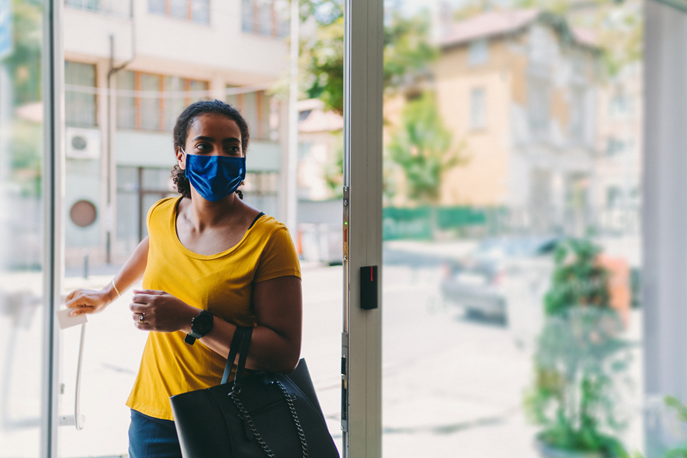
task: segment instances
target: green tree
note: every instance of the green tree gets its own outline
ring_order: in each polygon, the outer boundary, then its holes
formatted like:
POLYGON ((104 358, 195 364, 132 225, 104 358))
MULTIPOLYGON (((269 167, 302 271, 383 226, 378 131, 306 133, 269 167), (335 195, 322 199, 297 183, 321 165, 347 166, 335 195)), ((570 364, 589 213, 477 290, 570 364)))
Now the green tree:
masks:
POLYGON ((393 131, 391 139, 386 149, 389 159, 400 167, 406 179, 407 197, 411 200, 421 203, 437 203, 444 173, 467 160, 462 154, 463 146, 453 147, 453 138, 451 133, 444 125, 437 108, 434 95, 429 92, 408 102, 403 109, 399 126, 393 131))
MULTIPOLYGON (((317 98, 325 102, 325 108, 343 115, 344 41, 344 31, 343 10, 338 0, 319 0, 301 8, 301 13, 314 19, 316 26, 314 32, 300 42, 300 63, 302 78, 302 90, 308 98, 317 98)), ((429 37, 431 24, 428 12, 422 12, 412 16, 406 16, 398 8, 391 6, 386 12, 384 32, 384 82, 385 94, 392 95, 427 75, 430 65, 439 55, 438 49, 430 43, 429 37)))

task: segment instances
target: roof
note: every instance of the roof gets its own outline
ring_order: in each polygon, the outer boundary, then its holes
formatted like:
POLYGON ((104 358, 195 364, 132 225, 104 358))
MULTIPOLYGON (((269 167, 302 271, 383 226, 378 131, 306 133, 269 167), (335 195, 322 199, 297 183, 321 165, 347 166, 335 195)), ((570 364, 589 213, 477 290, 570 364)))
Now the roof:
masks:
POLYGON ((559 16, 536 9, 525 9, 521 10, 513 10, 491 11, 458 23, 441 39, 439 44, 443 47, 455 46, 479 39, 519 32, 535 21, 540 19, 567 35, 578 45, 594 48, 598 47, 595 33, 591 30, 579 29, 574 29, 569 26, 563 17, 559 16))
POLYGON ((539 15, 541 11, 534 9, 526 10, 491 11, 472 18, 455 25, 452 29, 439 43, 443 46, 450 46, 460 44, 478 39, 496 35, 501 35, 511 33, 520 30, 535 20, 539 15))
POLYGON ((316 99, 303 100, 298 102, 299 118, 298 128, 300 133, 328 132, 341 130, 344 126, 343 118, 337 113, 329 111, 324 111, 324 103, 316 99))

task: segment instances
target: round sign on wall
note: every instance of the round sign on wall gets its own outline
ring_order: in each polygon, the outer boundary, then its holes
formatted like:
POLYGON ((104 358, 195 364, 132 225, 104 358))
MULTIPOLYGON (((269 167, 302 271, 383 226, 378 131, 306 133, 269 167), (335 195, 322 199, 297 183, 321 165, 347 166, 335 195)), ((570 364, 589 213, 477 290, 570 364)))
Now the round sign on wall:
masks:
POLYGON ((76 225, 80 227, 87 227, 93 224, 97 217, 97 210, 95 206, 92 202, 85 200, 79 200, 73 204, 70 210, 70 220, 76 225))

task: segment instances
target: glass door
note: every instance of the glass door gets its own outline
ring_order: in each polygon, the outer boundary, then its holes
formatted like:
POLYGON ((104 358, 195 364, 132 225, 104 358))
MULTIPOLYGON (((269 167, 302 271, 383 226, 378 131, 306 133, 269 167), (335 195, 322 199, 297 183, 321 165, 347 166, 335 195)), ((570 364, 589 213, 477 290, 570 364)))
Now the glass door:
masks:
POLYGON ((57 387, 55 382, 53 296, 55 280, 54 260, 59 251, 53 241, 56 228, 54 213, 55 182, 53 172, 60 167, 54 161, 53 122, 51 96, 55 76, 51 69, 53 12, 49 3, 29 0, 0 1, 0 193, 2 200, 0 207, 0 325, 4 330, 0 345, 0 457, 52 457, 56 426, 57 387))

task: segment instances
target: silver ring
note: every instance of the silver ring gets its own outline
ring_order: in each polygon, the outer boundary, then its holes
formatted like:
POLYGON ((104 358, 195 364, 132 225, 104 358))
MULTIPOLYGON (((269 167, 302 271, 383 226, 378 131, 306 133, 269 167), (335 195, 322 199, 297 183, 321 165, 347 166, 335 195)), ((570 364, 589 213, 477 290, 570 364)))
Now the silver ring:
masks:
POLYGON ((144 318, 144 315, 142 314, 140 315, 139 316, 139 322, 143 322, 144 318))

